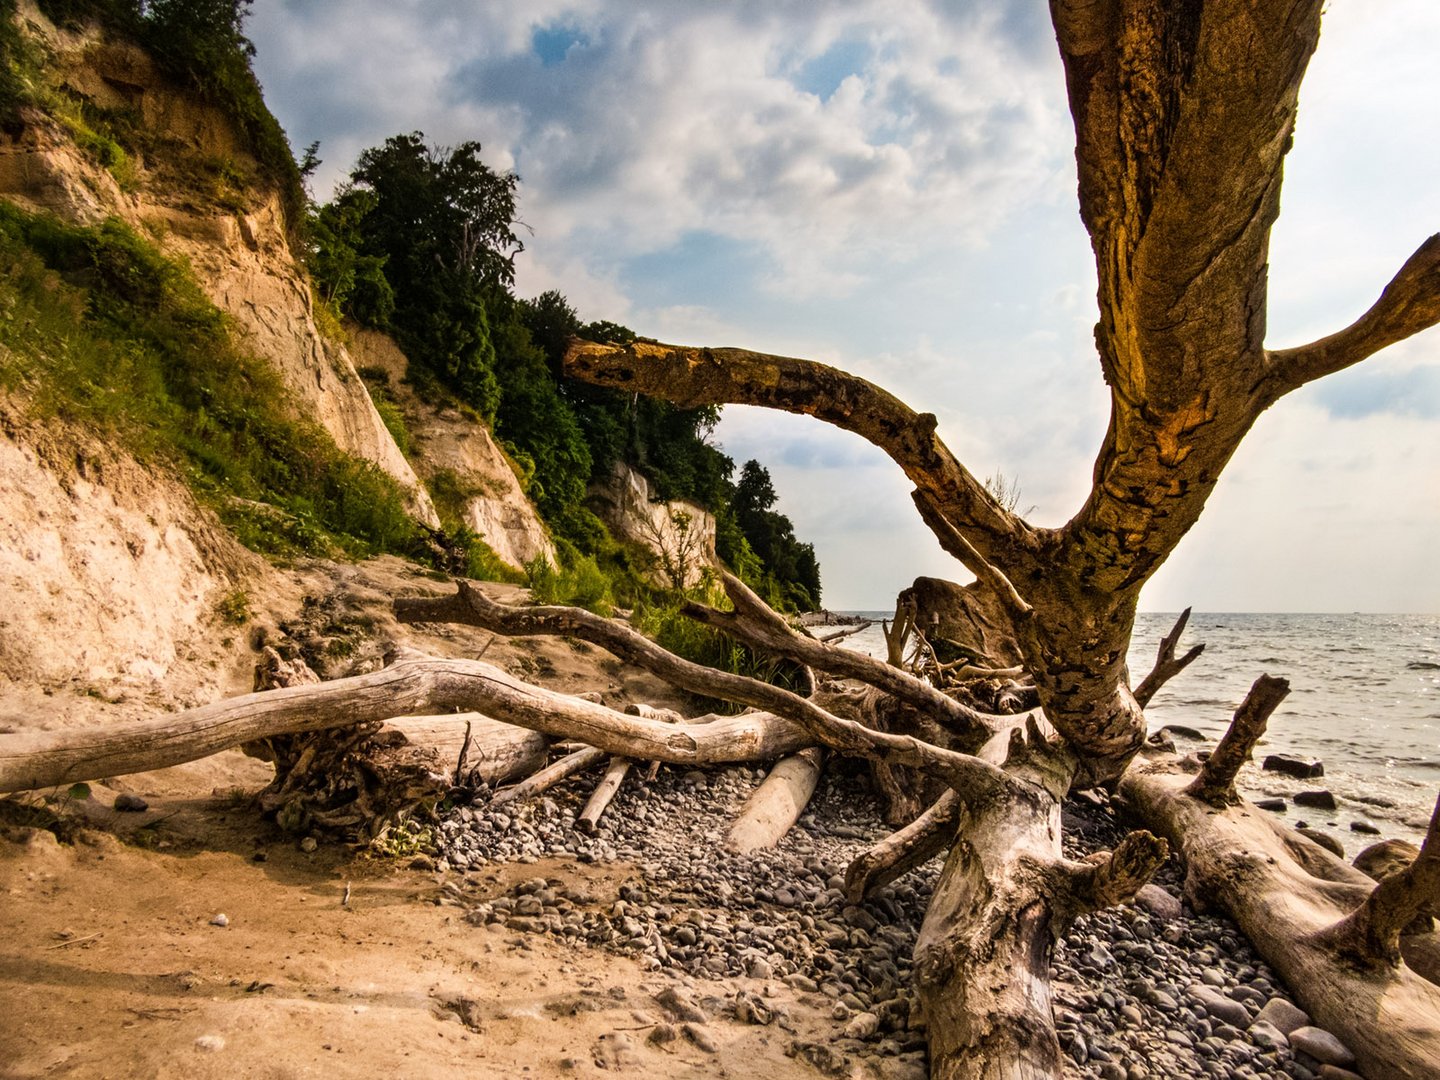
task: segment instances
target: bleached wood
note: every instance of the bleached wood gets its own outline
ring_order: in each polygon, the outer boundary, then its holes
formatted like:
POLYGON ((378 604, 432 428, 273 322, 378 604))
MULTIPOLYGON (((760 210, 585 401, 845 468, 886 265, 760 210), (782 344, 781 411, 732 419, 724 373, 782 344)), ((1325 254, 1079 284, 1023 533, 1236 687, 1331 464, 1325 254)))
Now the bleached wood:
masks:
POLYGON ((753 791, 727 834, 726 845, 733 850, 742 853, 775 846, 790 830, 803 812, 812 797, 822 771, 823 751, 813 747, 802 750, 779 761, 771 770, 764 781, 753 791))
POLYGON ((1120 790, 1146 824, 1169 839, 1181 851, 1187 868, 1186 892, 1193 903, 1220 908, 1235 921, 1260 954, 1274 967, 1316 1024, 1333 1033, 1355 1053, 1363 1075, 1408 1080, 1432 1080, 1440 1053, 1440 988, 1403 964, 1377 971, 1345 959, 1329 931, 1370 896, 1375 883, 1245 801, 1218 809, 1184 792, 1191 779, 1179 761, 1169 758, 1154 763, 1136 763, 1121 780, 1120 790))
POLYGON ((671 725, 623 713, 522 682, 501 669, 481 661, 450 659, 404 660, 379 671, 330 682, 243 695, 159 718, 95 730, 0 734, 0 792, 30 790, 160 768, 198 759, 256 739, 450 710, 478 711, 516 726, 581 740, 611 753, 689 765, 764 760, 812 745, 815 738, 796 722, 763 711, 718 718, 704 724, 671 725))
POLYGON ((540 769, 524 779, 496 792, 489 805, 497 808, 518 800, 531 797, 547 790, 567 778, 597 765, 607 757, 605 751, 590 747, 582 747, 569 753, 566 757, 540 769))
POLYGON ((461 749, 465 747, 465 771, 492 786, 532 772, 545 764, 549 742, 545 735, 471 712, 441 715, 397 717, 387 720, 378 733, 379 738, 392 731, 404 737, 408 744, 435 750, 452 771, 459 760, 461 749), (467 724, 469 740, 466 746, 467 724))
POLYGON ((605 773, 593 791, 581 813, 576 819, 576 827, 582 831, 591 834, 597 830, 599 821, 619 790, 633 763, 629 758, 613 756, 605 773))

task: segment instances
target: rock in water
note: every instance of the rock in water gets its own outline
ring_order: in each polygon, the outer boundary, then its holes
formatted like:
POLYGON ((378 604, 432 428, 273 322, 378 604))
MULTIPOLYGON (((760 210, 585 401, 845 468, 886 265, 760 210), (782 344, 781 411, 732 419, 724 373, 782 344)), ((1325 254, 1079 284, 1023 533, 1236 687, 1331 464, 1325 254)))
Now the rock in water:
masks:
POLYGON ((1294 801, 1297 805, 1330 810, 1335 810, 1337 806, 1336 800, 1330 791, 1324 789, 1301 791, 1294 796, 1294 801))
POLYGON ((1356 856, 1352 863, 1354 867, 1373 879, 1379 881, 1392 874, 1406 869, 1419 854, 1419 848, 1413 844, 1399 839, 1389 839, 1368 846, 1356 856))
POLYGON ((1269 755, 1263 759, 1262 770, 1274 771, 1300 779, 1312 779, 1324 776, 1324 765, 1318 761, 1307 761, 1286 755, 1269 755))

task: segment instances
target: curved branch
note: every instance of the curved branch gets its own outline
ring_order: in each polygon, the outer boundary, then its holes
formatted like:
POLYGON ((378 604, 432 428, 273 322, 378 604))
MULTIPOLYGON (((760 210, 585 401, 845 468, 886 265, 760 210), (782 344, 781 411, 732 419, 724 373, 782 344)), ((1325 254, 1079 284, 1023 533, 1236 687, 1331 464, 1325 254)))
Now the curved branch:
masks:
POLYGON ((857 376, 814 361, 770 355, 734 348, 694 348, 639 341, 624 345, 599 344, 572 338, 564 359, 564 372, 582 381, 657 396, 686 407, 728 403, 758 405, 815 417, 865 438, 893 459, 916 487, 929 492, 950 517, 975 530, 978 546, 992 556, 1002 548, 1012 560, 1033 544, 1032 530, 1022 519, 1003 508, 937 436, 934 414, 918 413, 885 390, 857 376))
MULTIPOLYGON (((780 687, 688 662, 665 650, 628 627, 577 608, 550 606, 520 608, 497 603, 463 580, 453 596, 434 598, 406 598, 395 601, 396 618, 404 623, 445 621, 474 625, 508 636, 532 635, 573 636, 595 644, 685 690, 763 709, 791 720, 810 733, 811 740, 843 754, 871 758, 918 769, 949 784, 990 785, 1009 782, 1002 770, 970 755, 939 747, 909 736, 878 731, 826 711, 814 703, 780 687)), ((658 755, 616 750, 629 756, 668 760, 658 755)), ((580 732, 569 733, 592 745, 602 745, 580 732)))
POLYGON ((1382 349, 1440 323, 1440 233, 1430 236, 1408 259, 1371 308, 1347 328, 1306 345, 1266 353, 1270 368, 1266 377, 1267 396, 1271 401, 1309 382, 1355 364, 1382 349))
POLYGON ((526 729, 578 739, 609 753, 689 765, 757 760, 789 753, 812 744, 813 738, 798 722, 768 713, 752 713, 682 726, 616 712, 598 704, 528 684, 483 661, 429 658, 404 660, 379 671, 355 677, 248 694, 160 718, 96 730, 0 735, 0 792, 40 789, 83 780, 152 770, 197 759, 262 738, 378 722, 398 716, 474 710, 526 729))
POLYGON ((739 579, 727 572, 722 574, 723 587, 735 610, 727 613, 692 601, 685 606, 684 615, 755 647, 836 676, 857 679, 919 709, 942 726, 968 740, 962 747, 974 752, 993 734, 994 724, 985 715, 964 706, 930 684, 884 662, 854 651, 832 646, 796 633, 739 579))

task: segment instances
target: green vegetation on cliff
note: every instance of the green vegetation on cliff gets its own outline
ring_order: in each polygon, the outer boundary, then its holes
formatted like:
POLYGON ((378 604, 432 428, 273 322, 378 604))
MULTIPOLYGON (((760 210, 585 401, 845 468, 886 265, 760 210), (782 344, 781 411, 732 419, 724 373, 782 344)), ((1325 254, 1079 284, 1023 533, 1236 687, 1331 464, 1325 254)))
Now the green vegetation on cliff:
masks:
POLYGON ((514 260, 523 248, 516 229, 518 178, 487 167, 475 141, 448 150, 431 147, 418 132, 394 136, 361 154, 348 182, 329 202, 310 211, 308 261, 318 296, 359 323, 393 333, 411 360, 411 381, 457 397, 487 420, 518 466, 529 494, 560 542, 566 572, 593 577, 579 559, 597 559, 627 595, 636 576, 585 502, 587 489, 623 462, 644 472, 659 500, 688 500, 717 515, 721 554, 740 576, 783 610, 818 607, 821 583, 813 548, 796 540, 790 520, 771 510, 776 498, 767 473, 753 462, 745 475, 764 478, 762 492, 732 482, 736 464, 709 440, 719 416, 718 408, 683 409, 659 400, 581 384, 562 375, 561 356, 572 334, 595 340, 634 340, 634 332, 611 322, 585 323, 561 293, 552 290, 530 301, 513 296, 514 260))
MULTIPOLYGON (((57 26, 71 28, 98 25, 112 37, 133 42, 144 49, 162 73, 188 94, 194 95, 229 117, 258 168, 260 180, 278 191, 292 233, 303 223, 306 202, 301 174, 283 130, 266 105, 251 64, 254 48, 242 31, 251 0, 38 0, 39 10, 57 26)), ((0 1, 0 124, 15 125, 20 105, 53 106, 55 94, 40 75, 43 60, 15 26, 15 0, 0 1)), ((92 150, 109 169, 116 154, 126 155, 146 146, 150 135, 134 116, 84 117, 79 131, 72 129, 83 148, 92 150)))
POLYGON ((172 465, 248 546, 270 553, 326 552, 338 547, 352 554, 410 550, 417 528, 406 513, 400 486, 374 466, 342 453, 322 427, 287 408, 289 397, 271 367, 241 348, 227 318, 207 299, 185 266, 164 257, 152 244, 115 220, 93 227, 70 226, 46 215, 30 215, 0 200, 0 384, 37 415, 78 423, 121 443, 143 461, 172 465))

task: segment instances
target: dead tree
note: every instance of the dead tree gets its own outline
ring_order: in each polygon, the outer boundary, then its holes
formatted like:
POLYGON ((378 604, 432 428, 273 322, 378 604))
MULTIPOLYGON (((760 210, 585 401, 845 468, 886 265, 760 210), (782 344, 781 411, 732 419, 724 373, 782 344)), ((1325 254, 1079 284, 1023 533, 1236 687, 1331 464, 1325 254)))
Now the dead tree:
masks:
MULTIPOLYGON (((1229 0, 1167 5, 1153 0, 1050 0, 1076 132, 1080 214, 1092 241, 1099 283, 1096 342, 1112 410, 1088 497, 1059 529, 1035 528, 993 496, 938 438, 935 421, 867 381, 815 362, 736 349, 571 342, 565 367, 578 378, 691 406, 744 402, 812 415, 866 438, 887 453, 913 484, 916 509, 943 546, 976 580, 973 588, 1034 683, 1045 720, 1008 733, 1000 762, 981 755, 998 725, 884 663, 845 671, 870 689, 857 699, 813 699, 701 668, 561 610, 474 612, 465 595, 408 607, 410 617, 494 619, 498 633, 600 634, 603 646, 681 686, 763 710, 710 723, 673 726, 538 690, 477 661, 404 661, 381 673, 229 701, 135 730, 108 732, 79 747, 53 736, 0 736, 0 791, 146 768, 278 732, 382 719, 392 713, 466 708, 631 759, 695 763, 771 759, 814 746, 914 769, 948 793, 922 827, 873 861, 903 860, 930 846, 950 849, 917 945, 916 967, 936 1078, 1059 1076, 1061 1060, 1049 1008, 1048 946, 1070 917, 1131 895, 1165 856, 1163 843, 1136 832, 1108 856, 1072 864, 1060 854, 1059 801, 1069 790, 1114 781, 1187 853, 1192 876, 1207 872, 1261 951, 1312 996, 1302 1000, 1378 1075, 1419 1076, 1440 1054, 1440 990, 1387 957, 1358 969, 1355 949, 1380 952, 1435 879, 1433 851, 1409 878, 1380 892, 1352 881, 1240 804, 1219 810, 1183 789, 1194 779, 1174 762, 1130 768, 1146 737, 1142 706, 1130 684, 1126 657, 1141 589, 1198 518, 1224 467, 1259 415, 1291 391, 1440 321, 1440 235, 1425 241, 1355 324, 1303 347, 1266 349, 1267 256, 1302 77, 1319 35, 1321 0, 1229 0), (925 715, 952 744, 879 729, 869 721, 887 701, 925 715), (1334 912, 1292 920, 1289 896, 1325 898, 1334 912), (1376 1046, 1374 1034, 1404 1030, 1399 1056, 1376 1046), (1236 856, 1256 841, 1262 858, 1236 856), (1330 977, 1349 964, 1356 981, 1330 977), (1327 930, 1363 907, 1343 930, 1327 930)), ((824 672, 839 662, 819 642, 781 633, 760 610, 704 615, 741 639, 824 672)))
MULTIPOLYGON (((1145 721, 1125 666, 1141 588, 1196 521, 1228 461, 1259 415, 1294 390, 1440 321, 1440 235, 1425 241, 1355 324, 1307 345, 1277 351, 1265 348, 1268 242, 1279 211, 1283 159, 1292 142, 1299 85, 1319 36, 1321 0, 1228 0, 1176 5, 1145 0, 1051 1, 1076 134, 1080 215, 1091 238, 1099 282, 1096 344, 1111 399, 1110 426, 1095 463, 1093 488, 1075 516, 1060 529, 1036 529, 992 496, 939 439, 933 414, 917 412, 868 381, 816 362, 729 348, 690 348, 640 341, 622 346, 572 341, 566 371, 590 382, 659 396, 686 407, 742 402, 811 415, 866 438, 887 453, 915 486, 914 500, 924 521, 1000 610, 1059 739, 1050 792, 1119 779, 1145 740, 1145 721)), ((1026 848, 1017 836, 1008 857, 957 846, 940 887, 953 915, 950 937, 927 923, 922 996, 933 1023, 956 997, 966 964, 979 959, 967 926, 975 913, 949 891, 1024 899, 1000 888, 1026 848)), ((947 1012, 932 1029, 938 1077, 1035 1075, 1045 1055, 1006 1058, 998 1048, 1047 1037, 999 1022, 995 1046, 937 1034, 962 1022, 947 1012)), ((1046 910, 1041 889, 1033 906, 1012 909, 1005 947, 1018 946, 1019 913, 1046 910)))

